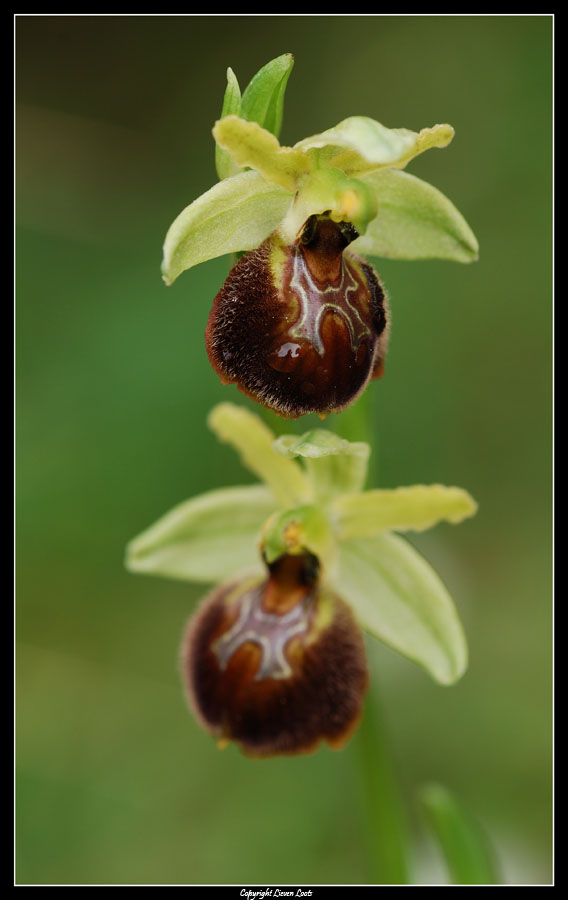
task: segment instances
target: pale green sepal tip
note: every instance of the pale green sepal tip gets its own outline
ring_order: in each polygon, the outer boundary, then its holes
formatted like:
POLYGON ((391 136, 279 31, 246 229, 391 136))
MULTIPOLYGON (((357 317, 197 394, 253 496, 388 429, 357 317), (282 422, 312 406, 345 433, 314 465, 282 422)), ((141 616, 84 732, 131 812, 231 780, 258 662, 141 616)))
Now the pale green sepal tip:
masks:
POLYGON ((207 420, 209 426, 220 440, 233 446, 241 457, 243 464, 248 468, 270 487, 278 503, 283 506, 294 507, 304 503, 310 503, 314 496, 313 487, 299 465, 291 459, 284 458, 273 449, 275 435, 262 421, 259 417, 245 408, 229 403, 220 403, 212 409, 207 420))
POLYGON ((367 491, 363 493, 343 494, 334 501, 332 511, 335 520, 338 537, 345 540, 361 537, 371 537, 382 532, 391 530, 402 531, 410 530, 423 531, 444 520, 455 525, 477 512, 477 504, 468 492, 460 488, 437 485, 418 485, 389 490, 379 489, 367 491))
POLYGON ((449 199, 433 186, 405 172, 393 169, 383 169, 361 176, 361 180, 372 188, 376 194, 378 202, 378 215, 370 222, 365 234, 352 243, 351 247, 356 253, 395 259, 420 259, 437 258, 466 263, 477 261, 479 249, 477 239, 465 219, 449 199))
POLYGON ((393 534, 383 534, 376 537, 339 543, 337 588, 341 595, 348 599, 361 626, 392 648, 424 667, 435 680, 443 684, 451 684, 460 678, 467 666, 467 645, 458 615, 446 588, 437 574, 421 555, 403 539, 393 534))
POLYGON ((252 570, 262 571, 258 545, 261 527, 274 510, 274 498, 271 491, 262 484, 246 487, 234 487, 215 490, 202 494, 176 506, 141 534, 130 542, 127 548, 125 564, 130 571, 198 582, 214 582, 234 576, 238 572, 252 570))
POLYGON ((273 232, 289 208, 293 196, 281 188, 267 182, 257 172, 247 171, 234 175, 219 182, 182 211, 169 228, 164 244, 162 270, 164 282, 169 285, 185 270, 205 261, 230 253, 255 249, 273 232))
MULTIPOLYGON (((241 93, 238 81, 232 69, 228 67, 227 72, 227 85, 224 97, 221 116, 223 117, 231 114, 240 115, 241 111, 241 93)), ((216 167, 218 175, 221 180, 225 178, 238 173, 240 168, 226 151, 216 145, 215 148, 215 155, 216 167)))
MULTIPOLYGON (((240 111, 234 110, 229 111, 249 121, 254 121, 277 137, 279 136, 283 115, 284 96, 288 80, 294 64, 294 59, 292 53, 286 53, 272 60, 260 69, 252 79, 244 92, 240 111)), ((224 111, 223 115, 230 114, 224 111)))

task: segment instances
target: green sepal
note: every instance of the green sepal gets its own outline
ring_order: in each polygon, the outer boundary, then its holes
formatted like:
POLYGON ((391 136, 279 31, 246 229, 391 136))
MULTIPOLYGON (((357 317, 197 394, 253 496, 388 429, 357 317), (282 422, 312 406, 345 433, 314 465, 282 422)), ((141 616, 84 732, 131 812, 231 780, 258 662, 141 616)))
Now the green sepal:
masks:
POLYGON ((495 852, 489 839, 481 825, 449 790, 437 783, 423 786, 419 798, 427 820, 441 848, 453 885, 494 885, 500 883, 495 852))
POLYGON ((308 551, 318 558, 325 578, 333 568, 336 554, 336 545, 327 516, 319 507, 308 505, 274 514, 264 525, 261 536, 260 545, 265 560, 269 564, 284 555, 297 555, 308 551))
POLYGON ((274 231, 289 207, 293 196, 281 188, 269 183, 256 172, 249 171, 239 173, 218 183, 183 210, 171 225, 164 242, 162 272, 164 281, 169 285, 185 270, 202 262, 226 254, 256 248, 274 231))
POLYGON ((474 261, 478 258, 478 242, 466 220, 448 198, 433 186, 405 172, 394 169, 383 169, 361 176, 361 180, 372 188, 376 195, 378 203, 378 214, 369 224, 365 234, 352 243, 351 248, 357 253, 397 259, 420 259, 437 258, 466 263, 474 261))
MULTIPOLYGON (((241 114, 241 93, 238 81, 232 69, 228 67, 227 72, 227 82, 222 109, 221 117, 233 114, 237 116, 241 114)), ((216 144, 215 147, 215 156, 216 168, 218 175, 221 180, 239 172, 240 168, 228 153, 216 144)))
POLYGON ((178 505, 129 543, 126 554, 126 567, 134 572, 200 582, 214 582, 233 577, 241 571, 263 571, 258 545, 261 527, 274 510, 274 498, 272 492, 262 484, 246 487, 233 487, 210 491, 178 505))
POLYGON ((331 511, 336 525, 336 532, 340 541, 363 537, 370 537, 385 531, 423 531, 445 520, 455 525, 476 513, 477 505, 469 493, 461 488, 438 485, 417 485, 389 490, 377 489, 355 494, 345 493, 334 501, 331 511))
POLYGON ((437 574, 421 555, 403 539, 393 534, 383 534, 376 537, 349 541, 339 544, 337 584, 338 592, 350 603, 361 626, 386 644, 424 667, 434 679, 443 684, 451 684, 461 677, 467 665, 467 647, 462 627, 453 603, 444 585, 437 574))
POLYGON ((245 408, 231 403, 221 403, 214 407, 209 414, 207 422, 220 441, 231 444, 238 452, 244 465, 262 480, 271 489, 276 500, 282 506, 293 507, 313 501, 314 489, 299 464, 292 460, 285 458, 273 449, 275 435, 259 417, 245 408))
POLYGON ((366 477, 370 448, 368 444, 361 442, 350 442, 341 438, 334 433, 323 429, 315 429, 301 436, 283 435, 274 442, 274 449, 285 456, 303 458, 305 467, 315 489, 317 501, 325 503, 337 495, 358 491, 363 487, 366 477))
POLYGON ((252 79, 243 94, 240 112, 234 109, 227 112, 223 111, 223 116, 233 113, 249 121, 254 121, 277 137, 279 136, 282 124, 284 100, 287 83, 294 64, 293 54, 287 53, 272 60, 262 67, 252 79))
POLYGON ((294 148, 308 152, 315 157, 320 165, 329 165, 340 169, 348 175, 357 176, 386 166, 403 167, 414 157, 432 147, 444 147, 453 139, 454 131, 450 125, 445 124, 423 129, 418 133, 405 129, 389 129, 371 118, 362 116, 354 116, 344 120, 336 126, 321 133, 304 139, 296 144, 294 148))
POLYGON ((312 164, 309 156, 301 151, 293 148, 282 146, 273 134, 256 123, 234 115, 230 115, 216 122, 213 131, 213 135, 218 145, 229 152, 239 166, 247 166, 257 170, 266 180, 290 192, 295 192, 301 179, 311 170, 312 164))

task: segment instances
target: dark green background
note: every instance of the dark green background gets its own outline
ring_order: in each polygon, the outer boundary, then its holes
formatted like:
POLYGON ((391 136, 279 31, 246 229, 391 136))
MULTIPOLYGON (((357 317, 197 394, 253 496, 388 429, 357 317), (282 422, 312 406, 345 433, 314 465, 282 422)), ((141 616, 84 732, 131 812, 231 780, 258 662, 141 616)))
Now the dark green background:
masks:
POLYGON ((187 713, 178 678, 177 655, 182 628, 203 588, 132 575, 123 571, 123 545, 175 503, 207 488, 251 481, 227 447, 218 445, 204 424, 208 409, 220 399, 241 400, 236 389, 222 387, 207 361, 203 339, 209 308, 228 270, 224 258, 190 270, 167 290, 160 280, 161 243, 176 213, 215 181, 211 127, 220 110, 228 64, 244 86, 261 64, 288 50, 297 58, 288 89, 282 141, 289 144, 357 113, 412 130, 450 121, 457 133, 449 149, 428 151, 408 169, 443 190, 466 216, 481 244, 480 262, 470 266, 439 262, 376 262, 391 297, 393 329, 385 379, 372 385, 375 479, 383 486, 439 482, 467 487, 480 503, 479 516, 457 528, 445 525, 412 540, 441 572, 456 600, 470 642, 471 666, 459 685, 442 689, 417 667, 375 643, 370 646, 414 844, 414 877, 419 883, 443 877, 417 810, 416 791, 427 779, 443 781, 487 827, 497 847, 505 879, 513 883, 550 881, 551 710, 551 17, 76 17, 17 17, 17 268, 18 532, 17 879, 29 883, 364 883, 369 880, 357 768, 357 738, 340 754, 324 749, 309 757, 253 762, 233 748, 221 753, 187 713))

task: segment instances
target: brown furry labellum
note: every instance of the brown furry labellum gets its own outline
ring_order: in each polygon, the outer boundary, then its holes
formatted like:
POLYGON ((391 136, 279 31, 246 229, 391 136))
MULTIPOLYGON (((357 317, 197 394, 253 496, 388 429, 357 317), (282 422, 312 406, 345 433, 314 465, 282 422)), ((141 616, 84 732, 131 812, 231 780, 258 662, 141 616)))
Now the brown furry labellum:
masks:
POLYGON ((259 757, 310 752, 324 739, 335 749, 343 746, 358 723, 368 679, 363 637, 347 605, 340 598, 318 586, 316 559, 307 555, 283 557, 271 566, 268 577, 245 578, 219 587, 208 596, 190 621, 182 646, 182 669, 190 704, 204 726, 217 737, 221 745, 233 739, 248 756, 259 757))
POLYGON ((244 255, 232 269, 225 283, 215 299, 206 330, 206 346, 211 363, 224 383, 236 383, 243 393, 288 419, 313 412, 324 416, 331 412, 339 412, 355 400, 371 378, 382 376, 388 340, 388 307, 386 297, 376 274, 368 262, 344 250, 358 235, 354 227, 346 222, 335 223, 326 214, 309 217, 297 242, 288 247, 276 230, 259 248, 244 255))

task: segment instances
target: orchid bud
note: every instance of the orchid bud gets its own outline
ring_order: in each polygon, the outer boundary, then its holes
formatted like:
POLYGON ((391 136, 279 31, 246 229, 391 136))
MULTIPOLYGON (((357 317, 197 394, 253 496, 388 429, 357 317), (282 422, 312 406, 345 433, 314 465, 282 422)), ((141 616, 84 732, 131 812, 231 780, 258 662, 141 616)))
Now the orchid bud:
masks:
POLYGON ((247 755, 258 757, 311 752, 323 738, 335 749, 343 745, 357 725, 368 680, 363 637, 346 602, 318 585, 318 562, 312 554, 282 556, 269 567, 268 577, 245 578, 218 587, 209 595, 190 622, 182 647, 182 667, 190 704, 205 727, 217 737, 220 746, 233 739, 247 755))
POLYGON ((359 234, 351 223, 335 220, 328 214, 309 216, 295 242, 289 245, 278 229, 256 249, 245 254, 232 269, 225 283, 215 299, 206 330, 206 345, 211 363, 224 383, 236 383, 243 393, 285 417, 292 418, 314 412, 322 416, 342 410, 356 399, 370 379, 382 376, 388 339, 388 307, 386 297, 376 274, 368 262, 344 250, 359 234))

